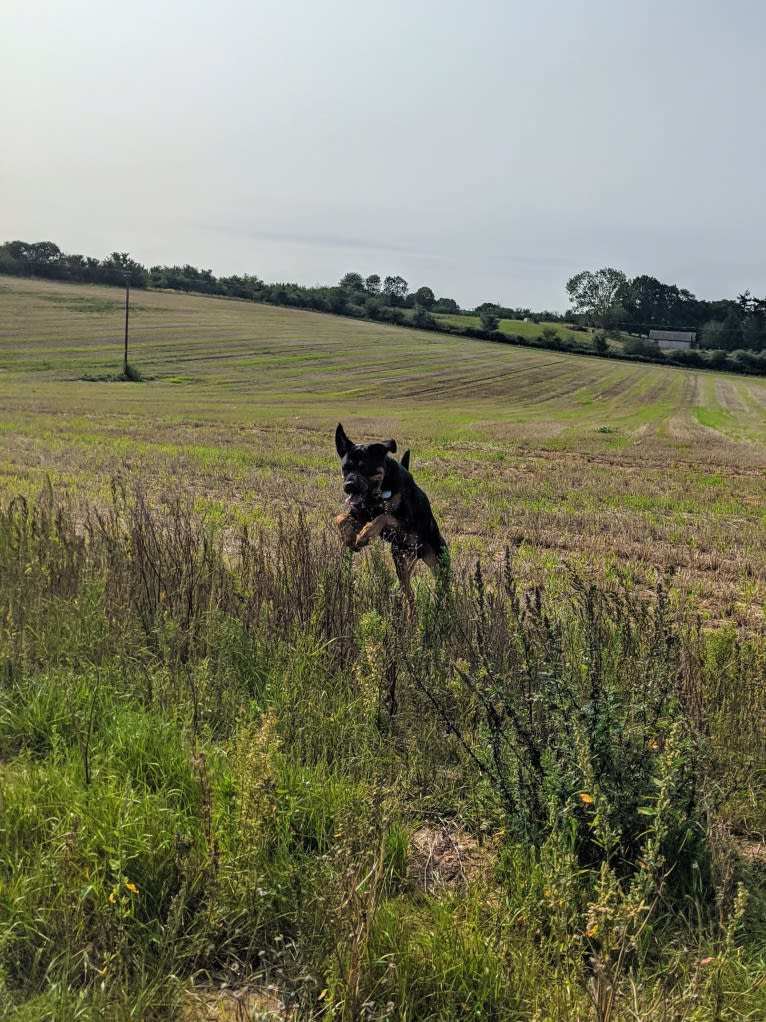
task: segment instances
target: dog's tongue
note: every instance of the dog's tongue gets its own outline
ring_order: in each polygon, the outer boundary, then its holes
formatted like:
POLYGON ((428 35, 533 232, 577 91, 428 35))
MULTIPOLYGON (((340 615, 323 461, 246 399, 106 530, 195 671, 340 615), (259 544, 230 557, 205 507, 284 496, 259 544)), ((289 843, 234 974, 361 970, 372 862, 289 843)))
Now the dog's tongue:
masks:
POLYGON ((346 502, 350 507, 355 508, 362 506, 364 502, 363 496, 357 494, 353 494, 346 497, 346 502))

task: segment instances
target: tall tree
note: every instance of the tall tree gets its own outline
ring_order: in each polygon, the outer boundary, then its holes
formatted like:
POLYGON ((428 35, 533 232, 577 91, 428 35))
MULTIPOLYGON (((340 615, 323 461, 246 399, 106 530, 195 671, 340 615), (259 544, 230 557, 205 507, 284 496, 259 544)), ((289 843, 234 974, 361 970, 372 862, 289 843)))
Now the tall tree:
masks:
POLYGON ((460 306, 454 299, 446 297, 440 297, 435 303, 433 311, 436 312, 451 314, 456 314, 460 312, 460 306))
POLYGON ((432 289, 427 286, 421 286, 415 293, 414 297, 416 305, 428 310, 432 309, 436 301, 435 295, 432 289))
POLYGON ((131 287, 146 287, 149 277, 148 272, 144 266, 133 260, 127 252, 113 252, 110 256, 102 261, 101 266, 106 282, 118 284, 123 284, 127 277, 131 287))
POLYGON ((696 297, 687 290, 680 289, 675 285, 668 285, 649 275, 640 275, 627 282, 621 290, 620 297, 622 306, 625 311, 625 324, 628 330, 638 333, 647 334, 651 328, 693 326, 696 321, 695 313, 696 297))
POLYGON ((400 276, 387 276, 384 281, 382 291, 386 295, 394 302, 401 302, 406 298, 408 291, 408 284, 406 280, 400 276))
POLYGON ((619 304, 619 294, 627 279, 623 272, 613 268, 606 267, 596 271, 582 271, 567 281, 566 288, 575 312, 589 317, 595 325, 606 326, 614 325, 608 320, 619 304))
POLYGON ((475 311, 479 314, 481 329, 492 332, 498 329, 500 320, 500 308, 496 303, 486 302, 478 306, 475 311))
POLYGON ((339 287, 348 292, 361 292, 365 291, 365 282, 360 273, 353 272, 349 272, 342 277, 339 283, 339 287))

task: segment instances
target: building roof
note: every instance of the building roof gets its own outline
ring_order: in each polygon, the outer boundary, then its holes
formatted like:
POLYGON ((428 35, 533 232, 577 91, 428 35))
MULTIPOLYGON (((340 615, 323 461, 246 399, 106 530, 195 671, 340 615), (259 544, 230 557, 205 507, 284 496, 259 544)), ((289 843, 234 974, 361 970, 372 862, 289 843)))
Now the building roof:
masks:
POLYGON ((652 329, 649 333, 649 339, 657 341, 679 341, 691 343, 696 339, 696 331, 690 331, 656 330, 652 329))

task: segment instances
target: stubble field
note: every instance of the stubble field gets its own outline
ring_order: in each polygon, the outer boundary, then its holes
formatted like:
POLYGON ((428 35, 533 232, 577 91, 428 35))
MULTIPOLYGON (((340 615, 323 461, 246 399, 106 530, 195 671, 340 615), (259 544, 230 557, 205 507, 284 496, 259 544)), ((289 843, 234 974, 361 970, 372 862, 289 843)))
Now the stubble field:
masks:
POLYGON ((766 446, 766 381, 535 351, 244 303, 183 295, 133 292, 129 358, 147 380, 140 385, 108 382, 121 366, 123 295, 119 290, 6 279, 0 286, 0 485, 6 495, 38 492, 46 480, 77 495, 104 496, 113 478, 160 494, 175 486, 223 522, 273 521, 282 510, 300 507, 319 528, 331 520, 339 499, 338 472, 331 434, 340 420, 354 439, 395 437, 402 448, 411 447, 413 472, 427 491, 458 559, 498 558, 508 546, 530 572, 563 562, 607 572, 616 566, 635 572, 637 583, 669 571, 674 589, 694 595, 703 616, 760 624, 766 574, 766 512, 762 495, 766 446))

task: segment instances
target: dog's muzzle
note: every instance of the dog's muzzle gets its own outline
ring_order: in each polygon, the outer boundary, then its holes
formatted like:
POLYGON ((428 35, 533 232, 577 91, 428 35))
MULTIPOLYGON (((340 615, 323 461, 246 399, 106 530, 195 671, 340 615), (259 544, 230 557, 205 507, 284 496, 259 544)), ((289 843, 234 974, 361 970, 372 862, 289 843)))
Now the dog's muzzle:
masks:
POLYGON ((350 475, 344 478, 343 490, 346 495, 345 501, 351 508, 358 508, 364 505, 366 501, 372 493, 372 488, 368 480, 361 476, 355 475, 350 475))

